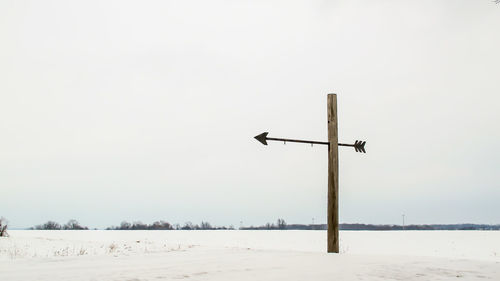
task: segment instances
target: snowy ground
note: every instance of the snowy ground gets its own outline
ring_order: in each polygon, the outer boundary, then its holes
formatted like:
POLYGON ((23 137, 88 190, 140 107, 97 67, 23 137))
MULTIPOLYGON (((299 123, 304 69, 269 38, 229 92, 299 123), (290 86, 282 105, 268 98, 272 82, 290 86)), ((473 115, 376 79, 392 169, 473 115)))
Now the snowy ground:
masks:
POLYGON ((0 280, 147 280, 178 279, 201 280, 441 280, 500 280, 500 231, 389 231, 385 232, 355 231, 341 231, 341 254, 326 254, 326 232, 322 231, 9 231, 10 238, 0 238, 0 280))

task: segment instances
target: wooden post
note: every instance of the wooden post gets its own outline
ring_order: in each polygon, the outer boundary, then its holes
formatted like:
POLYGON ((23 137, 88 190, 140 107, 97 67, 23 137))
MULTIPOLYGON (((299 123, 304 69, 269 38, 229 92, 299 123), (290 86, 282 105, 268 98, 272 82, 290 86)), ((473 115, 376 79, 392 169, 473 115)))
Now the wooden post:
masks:
POLYGON ((337 122, 338 124, 337 115, 337 98, 336 94, 328 94, 327 101, 328 125, 328 140, 329 144, 328 157, 328 192, 327 215, 327 253, 339 253, 339 195, 338 188, 339 184, 338 177, 338 133, 337 122))

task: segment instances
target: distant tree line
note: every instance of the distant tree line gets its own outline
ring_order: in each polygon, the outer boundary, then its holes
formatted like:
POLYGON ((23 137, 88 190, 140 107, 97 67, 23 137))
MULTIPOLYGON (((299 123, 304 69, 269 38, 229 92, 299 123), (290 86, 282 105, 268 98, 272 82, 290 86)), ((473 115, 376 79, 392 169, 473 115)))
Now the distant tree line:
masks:
POLYGON ((410 225, 405 226, 399 225, 382 225, 360 224, 340 224, 339 227, 342 230, 500 230, 500 225, 474 224, 448 224, 410 225))
POLYGON ((175 227, 176 230, 234 230, 234 228, 231 224, 229 227, 223 226, 214 226, 207 222, 201 221, 200 225, 191 223, 192 222, 187 222, 183 225, 176 224, 175 227))
POLYGON ((173 226, 169 223, 164 221, 158 221, 151 224, 150 225, 139 222, 130 223, 126 221, 124 221, 119 225, 121 226, 116 227, 114 226, 106 228, 106 230, 174 230, 173 226))
POLYGON ((279 218, 276 223, 269 223, 269 222, 264 225, 260 226, 240 227, 240 230, 282 230, 289 229, 284 219, 279 218))
POLYGON ((212 226, 210 223, 202 221, 198 226, 198 224, 194 224, 190 222, 186 222, 184 225, 176 224, 173 225, 168 222, 164 221, 157 221, 151 224, 146 224, 139 222, 130 223, 124 220, 119 226, 114 226, 106 228, 106 230, 231 230, 235 228, 232 226, 227 227, 223 226, 222 227, 212 226))
MULTIPOLYGON (((434 230, 500 230, 500 224, 496 225, 482 224, 432 224, 434 225, 430 225, 433 229, 434 230)), ((405 225, 405 229, 409 229, 406 227, 405 225)))
MULTIPOLYGON (((343 223, 339 225, 339 230, 359 230, 378 231, 401 230, 500 230, 500 225, 476 224, 439 224, 417 225, 408 225, 403 227, 402 225, 384 225, 343 223)), ((124 221, 118 226, 112 226, 105 229, 108 230, 235 230, 231 224, 229 227, 223 226, 214 226, 208 222, 203 221, 199 224, 194 224, 188 221, 182 225, 178 224, 172 224, 166 221, 156 221, 151 224, 145 224, 141 222, 131 222, 124 221)), ((240 227, 239 230, 327 230, 327 224, 287 224, 284 219, 280 218, 274 223, 269 223, 259 226, 240 227)), ((43 224, 35 226, 29 229, 40 230, 88 230, 88 227, 80 225, 78 221, 73 219, 62 225, 53 221, 49 221, 43 224)), ((0 220, 0 236, 7 236, 7 221, 2 217, 0 220)))
MULTIPOLYGON (((392 230, 403 230, 403 226, 399 225, 381 225, 361 224, 340 224, 339 227, 340 230, 371 230, 375 231, 392 230)), ((428 225, 409 225, 404 227, 405 230, 433 230, 432 226, 428 225)))
MULTIPOLYGON (((476 224, 441 224, 419 225, 408 225, 403 227, 402 225, 384 225, 362 224, 353 224, 343 223, 339 225, 339 230, 362 230, 377 231, 400 230, 500 230, 500 225, 476 224)), ((285 229, 290 230, 327 230, 327 224, 291 224, 287 225, 285 229)), ((275 228, 269 228, 269 223, 265 225, 257 227, 245 227, 239 228, 245 230, 253 229, 257 230, 264 229, 277 229, 275 228)))
POLYGON ((56 222, 52 221, 47 221, 47 222, 43 224, 37 225, 29 229, 38 230, 88 230, 88 227, 84 226, 81 226, 77 220, 71 219, 66 224, 62 225, 56 222))

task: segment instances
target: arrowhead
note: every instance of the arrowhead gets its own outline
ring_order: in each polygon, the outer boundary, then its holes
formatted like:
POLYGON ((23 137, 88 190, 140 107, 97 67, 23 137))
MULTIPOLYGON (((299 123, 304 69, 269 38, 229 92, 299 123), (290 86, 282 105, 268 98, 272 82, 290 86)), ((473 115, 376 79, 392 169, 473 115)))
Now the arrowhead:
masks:
POLYGON ((267 145, 267 140, 266 142, 267 138, 268 132, 265 132, 261 134, 254 137, 256 139, 260 142, 265 145, 267 145))

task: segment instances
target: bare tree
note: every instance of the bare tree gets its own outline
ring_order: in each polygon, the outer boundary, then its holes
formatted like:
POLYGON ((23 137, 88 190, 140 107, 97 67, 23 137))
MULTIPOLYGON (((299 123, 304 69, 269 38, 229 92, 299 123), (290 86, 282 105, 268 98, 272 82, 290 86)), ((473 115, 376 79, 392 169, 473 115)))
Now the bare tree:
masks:
POLYGON ((277 221, 277 225, 278 229, 286 229, 286 225, 287 225, 284 219, 280 218, 277 221))
POLYGON ((188 221, 184 225, 181 229, 184 230, 195 230, 199 228, 199 226, 188 221))
POLYGON ((88 228, 80 225, 78 221, 74 219, 72 219, 68 221, 68 223, 63 226, 63 229, 66 230, 88 230, 88 228))
POLYGON ((35 226, 34 229, 39 230, 61 230, 61 225, 58 223, 53 221, 49 221, 44 224, 35 226))
POLYGON ((122 221, 119 228, 121 230, 126 230, 131 229, 131 225, 132 226, 129 222, 125 221, 122 221))
POLYGON ((270 222, 266 223, 265 228, 266 229, 275 229, 276 228, 274 224, 272 223, 268 223, 270 222))
POLYGON ((200 227, 200 229, 204 230, 208 230, 213 229, 213 228, 209 222, 206 222, 202 221, 200 227))
POLYGON ((1 217, 0 220, 0 237, 8 237, 7 229, 8 221, 3 217, 1 217))

